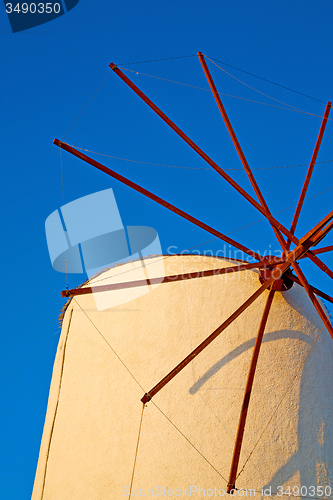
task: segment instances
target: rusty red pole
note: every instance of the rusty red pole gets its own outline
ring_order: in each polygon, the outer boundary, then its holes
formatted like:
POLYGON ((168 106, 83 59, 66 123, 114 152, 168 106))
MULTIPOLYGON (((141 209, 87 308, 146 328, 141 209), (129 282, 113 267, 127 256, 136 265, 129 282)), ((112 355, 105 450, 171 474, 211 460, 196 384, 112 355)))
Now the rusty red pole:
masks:
MULTIPOLYGON (((313 245, 318 244, 328 233, 332 228, 332 222, 328 224, 333 217, 333 211, 332 211, 323 219, 302 238, 299 242, 302 243, 303 241, 311 239, 313 245), (325 224, 327 226, 325 229, 325 224)), ((322 262, 310 249, 304 256, 306 256, 324 272, 333 279, 333 272, 329 269, 327 265, 322 262)))
MULTIPOLYGON (((220 232, 217 231, 205 224, 201 222, 153 194, 117 173, 108 168, 72 147, 67 144, 55 139, 53 143, 72 154, 125 184, 143 194, 154 201, 165 207, 189 221, 202 228, 238 249, 258 260, 262 260, 262 256, 261 256, 220 232)), ((320 261, 320 259, 309 251, 307 255, 313 260, 316 265, 331 277, 333 277, 333 273, 325 264, 320 261)), ((298 243, 297 237, 293 239, 298 243)), ((303 256, 298 257, 302 258, 303 256)))
MULTIPOLYGON (((244 433, 248 409, 257 362, 268 315, 275 291, 273 284, 270 291, 264 311, 259 329, 257 338, 253 353, 245 391, 243 401, 234 450, 228 483, 227 494, 234 490, 244 433)), ((302 238, 299 245, 300 249, 304 245, 315 244, 323 238, 332 228, 332 223, 329 222, 333 216, 331 212, 302 238)), ((293 262, 292 265, 302 285, 305 289, 309 297, 330 334, 333 340, 333 329, 328 318, 314 294, 309 285, 297 262, 293 262)))
MULTIPOLYGON (((110 63, 110 67, 138 96, 166 123, 195 151, 235 189, 261 213, 268 219, 271 224, 285 235, 296 245, 298 245, 298 239, 268 212, 242 188, 225 172, 205 153, 175 124, 124 74, 114 63, 110 63)), ((314 259, 314 256, 310 254, 312 261, 326 273, 325 266, 318 258, 314 259)), ((280 244, 282 245, 284 241, 282 237, 280 244)))
MULTIPOLYGON (((294 234, 299 217, 306 194, 312 174, 316 161, 324 133, 332 103, 328 101, 325 111, 323 119, 321 125, 319 133, 314 150, 308 170, 301 193, 295 212, 291 226, 290 232, 294 234)), ((287 247, 290 247, 291 242, 288 238, 287 247)))
MULTIPOLYGON (((313 263, 314 263, 323 271, 329 276, 333 279, 333 272, 329 269, 327 265, 322 262, 313 252, 314 251, 309 251, 307 255, 313 263)), ((332 230, 333 226, 333 222, 329 222, 331 223, 327 225, 327 227, 318 232, 314 238, 313 239, 313 245, 317 245, 328 233, 328 232, 332 230)))
POLYGON ((328 252, 333 250, 333 245, 329 245, 331 246, 321 247, 323 248, 313 250, 312 253, 316 255, 319 254, 328 252))
POLYGON ((312 245, 317 244, 332 228, 332 223, 330 224, 333 218, 333 209, 318 223, 299 240, 299 244, 302 244, 307 241, 310 241, 312 245))
POLYGON ((262 260, 262 256, 244 246, 220 232, 214 229, 183 211, 174 206, 135 183, 98 162, 65 143, 57 139, 54 139, 53 143, 62 149, 63 149, 82 160, 100 170, 133 189, 142 194, 180 216, 219 238, 250 256, 255 258, 260 261, 262 260))
POLYGON ((315 264, 315 265, 333 279, 333 272, 329 269, 327 265, 322 262, 313 252, 312 249, 311 252, 310 250, 306 256, 315 264))
POLYGON ((329 231, 330 232, 333 228, 333 221, 331 221, 327 226, 318 233, 314 239, 314 245, 316 245, 324 238, 325 238, 329 231))
POLYGON ((267 206, 263 198, 260 190, 253 176, 249 166, 230 121, 222 102, 211 75, 206 62, 202 53, 198 52, 197 54, 210 87, 227 129, 237 152, 245 170, 248 175, 253 188, 258 198, 264 207, 267 209, 267 206))
POLYGON ((248 299, 225 321, 208 337, 182 361, 157 384, 147 393, 143 397, 141 400, 144 404, 151 400, 154 395, 155 395, 169 382, 203 350, 223 331, 245 310, 272 284, 275 279, 273 276, 270 280, 268 280, 248 299))
POLYGON ((275 293, 274 286, 272 286, 268 296, 261 320, 252 356, 245 390, 243 400, 236 438, 233 456, 231 466, 227 490, 228 493, 235 489, 235 484, 240 455, 244 433, 248 409, 251 395, 256 368, 263 336, 265 329, 269 312, 270 310, 273 299, 275 293))
POLYGON ((240 186, 204 152, 177 126, 137 87, 114 63, 110 63, 110 67, 144 102, 166 123, 205 161, 216 171, 237 191, 252 205, 274 225, 279 230, 293 241, 297 245, 298 242, 292 233, 288 230, 269 213, 252 197, 240 186))
MULTIPOLYGON (((323 292, 317 288, 309 284, 308 286, 312 292, 330 302, 333 303, 333 297, 323 292)), ((303 286, 300 280, 289 270, 287 270, 285 276, 301 286, 303 286)))
POLYGON ((316 297, 310 287, 305 276, 299 266, 297 262, 293 262, 293 267, 302 285, 305 289, 308 295, 319 315, 321 319, 328 331, 333 340, 333 328, 329 318, 326 314, 324 310, 316 297))
POLYGON ((147 393, 142 397, 141 402, 146 403, 166 385, 171 380, 225 329, 250 305, 269 287, 277 280, 280 279, 283 274, 290 266, 295 264, 295 271, 297 275, 312 301, 325 325, 333 338, 333 329, 331 325, 327 323, 325 315, 317 299, 313 294, 304 276, 298 270, 298 266, 296 262, 300 257, 308 251, 312 244, 311 238, 320 231, 331 215, 329 214, 313 228, 302 238, 300 244, 285 256, 285 261, 277 266, 272 272, 272 278, 268 280, 246 301, 223 323, 204 341, 195 349, 155 386, 147 393))
POLYGON ((87 287, 77 288, 68 290, 68 289, 61 291, 61 297, 68 297, 76 295, 84 295, 88 294, 137 287, 180 281, 200 278, 204 277, 215 276, 248 270, 256 268, 261 268, 279 264, 283 262, 282 258, 270 261, 269 260, 256 263, 242 264, 242 265, 195 272, 155 278, 125 282, 102 285, 95 285, 87 287))
POLYGON ((306 251, 306 244, 300 245, 287 255, 287 261, 284 262, 276 267, 276 268, 272 273, 272 278, 263 283, 259 289, 248 299, 224 322, 204 341, 195 349, 154 387, 147 393, 143 397, 141 400, 144 404, 147 402, 156 394, 171 380, 191 361, 207 346, 224 330, 248 307, 270 286, 288 269, 293 261, 299 257, 302 253, 306 251))
MULTIPOLYGON (((225 124, 246 173, 262 207, 271 215, 270 211, 266 202, 257 183, 251 170, 235 133, 228 116, 209 70, 203 54, 199 51, 197 54, 210 87, 225 124)), ((285 243, 285 241, 281 234, 273 224, 272 227, 279 242, 283 250, 285 243)))

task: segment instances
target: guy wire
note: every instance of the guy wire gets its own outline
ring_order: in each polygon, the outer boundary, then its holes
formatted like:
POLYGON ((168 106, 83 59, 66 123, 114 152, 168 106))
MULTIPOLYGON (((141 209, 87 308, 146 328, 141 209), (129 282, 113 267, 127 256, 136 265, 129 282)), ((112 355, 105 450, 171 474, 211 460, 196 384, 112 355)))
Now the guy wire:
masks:
POLYGON ((134 478, 136 464, 138 452, 140 438, 142 425, 143 416, 145 405, 144 403, 142 406, 142 409, 140 421, 138 435, 135 453, 134 461, 131 479, 130 486, 129 500, 130 500, 132 493, 132 489, 134 478))
MULTIPOLYGON (((63 167, 62 153, 62 149, 60 146, 60 154, 61 172, 61 176, 62 192, 62 196, 63 208, 65 205, 64 184, 63 167)), ((67 291, 69 287, 68 275, 68 271, 67 252, 67 244, 65 232, 64 232, 65 251, 65 255, 66 275, 66 287, 67 291)))

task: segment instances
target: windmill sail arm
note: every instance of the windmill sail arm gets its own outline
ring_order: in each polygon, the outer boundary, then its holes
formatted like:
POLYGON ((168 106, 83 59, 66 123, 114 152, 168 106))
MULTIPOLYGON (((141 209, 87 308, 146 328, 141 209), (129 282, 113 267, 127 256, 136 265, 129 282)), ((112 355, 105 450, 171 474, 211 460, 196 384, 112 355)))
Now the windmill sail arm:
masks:
POLYGON ((333 245, 331 245, 317 249, 315 249, 311 252, 316 255, 318 255, 319 254, 328 252, 333 250, 333 245))
POLYGON ((293 262, 293 267, 301 283, 305 289, 310 299, 313 304, 330 335, 333 340, 333 328, 329 318, 311 289, 306 279, 297 262, 293 262))
MULTIPOLYGON (((328 216, 324 218, 322 222, 320 223, 318 228, 315 232, 312 237, 311 235, 312 245, 316 245, 326 237, 329 232, 333 229, 333 223, 331 219, 333 218, 333 210, 328 216)), ((331 269, 323 262, 319 258, 313 251, 314 250, 309 250, 306 255, 316 265, 332 279, 333 279, 333 273, 331 269)))
POLYGON ((324 263, 311 251, 309 251, 307 255, 312 262, 330 277, 333 279, 333 273, 328 266, 324 263))
MULTIPOLYGON (((294 234, 299 217, 304 201, 309 184, 312 174, 317 158, 326 126, 329 114, 332 104, 331 102, 328 102, 325 111, 324 115, 319 132, 314 150, 308 170, 305 179, 300 196, 298 203, 296 207, 290 231, 294 234)), ((291 242, 288 238, 287 245, 289 249, 291 242)))
POLYGON ((214 229, 171 204, 121 175, 84 154, 67 144, 57 139, 54 139, 53 143, 62 149, 63 149, 82 160, 100 170, 150 199, 194 224, 210 233, 234 247, 240 250, 246 254, 260 261, 264 258, 261 255, 255 252, 220 232, 214 229))
POLYGON ((248 299, 208 337, 184 359, 156 385, 147 393, 146 393, 141 400, 144 404, 151 400, 154 395, 155 395, 199 354, 244 311, 268 288, 277 280, 279 280, 283 274, 292 264, 295 260, 305 253, 310 245, 306 240, 303 244, 299 244, 293 251, 289 252, 284 262, 280 264, 272 271, 271 278, 264 282, 258 290, 248 299))
POLYGON ((293 243, 298 244, 298 241, 291 232, 280 223, 276 219, 239 185, 220 167, 203 151, 174 123, 135 85, 114 63, 110 63, 109 66, 147 105, 173 130, 205 161, 216 171, 238 192, 267 219, 277 229, 290 238, 293 243))
POLYGON ((265 306, 261 320, 253 352, 243 399, 242 407, 238 426, 234 450, 230 471, 227 493, 230 493, 235 488, 235 484, 242 445, 247 415, 253 384, 258 359, 264 333, 268 317, 276 289, 272 286, 269 293, 265 306))
MULTIPOLYGON (((225 124, 237 152, 245 171, 262 207, 271 215, 268 206, 260 189, 257 183, 238 140, 235 132, 232 126, 228 116, 209 70, 203 54, 198 51, 198 56, 204 72, 210 87, 225 124)), ((280 231, 271 223, 272 228, 282 248, 284 248, 286 243, 280 231)))
MULTIPOLYGON (((242 188, 220 167, 205 153, 175 124, 146 96, 114 63, 110 63, 110 68, 160 117, 164 121, 195 151, 237 191, 248 201, 274 226, 276 235, 277 235, 276 230, 281 231, 284 235, 288 237, 290 241, 297 245, 299 244, 299 240, 287 229, 272 216, 268 209, 267 209, 262 206, 242 188)), ((312 258, 315 256, 311 256, 314 263, 326 273, 328 268, 325 271, 325 265, 317 258, 312 258)), ((283 249, 287 252, 286 243, 283 238, 279 236, 278 239, 283 249)))
POLYGON ((78 295, 84 295, 88 294, 136 287, 159 284, 200 278, 204 277, 215 276, 253 269, 256 268, 260 268, 269 267, 270 265, 274 265, 284 262, 280 259, 275 259, 256 263, 242 264, 238 266, 234 266, 209 270, 200 271, 196 272, 166 276, 165 277, 149 278, 142 280, 115 283, 111 284, 84 287, 61 291, 61 297, 68 297, 78 295))
MULTIPOLYGON (((309 284, 308 283, 309 288, 313 291, 312 292, 330 302, 331 303, 333 303, 333 297, 329 295, 315 287, 309 284)), ((287 271, 286 274, 286 276, 294 282, 300 285, 301 286, 303 286, 301 282, 291 271, 287 271)))
MULTIPOLYGON (((148 392, 143 397, 141 401, 146 404, 155 395, 169 382, 215 339, 241 314, 268 288, 269 288, 277 278, 273 277, 268 280, 248 299, 211 334, 195 349, 187 356, 168 374, 148 392)), ((285 262, 281 270, 285 270, 290 264, 285 262)))

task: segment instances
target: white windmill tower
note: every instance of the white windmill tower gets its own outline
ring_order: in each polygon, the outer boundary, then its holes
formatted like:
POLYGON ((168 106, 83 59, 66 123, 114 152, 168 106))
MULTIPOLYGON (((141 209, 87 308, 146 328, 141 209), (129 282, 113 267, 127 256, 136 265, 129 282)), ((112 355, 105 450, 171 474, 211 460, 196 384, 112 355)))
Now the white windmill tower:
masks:
POLYGON ((327 105, 310 165, 290 231, 272 216, 250 169, 229 121, 203 56, 200 52, 199 58, 229 132, 259 201, 252 198, 195 144, 112 63, 110 68, 210 165, 269 221, 282 248, 282 258, 263 257, 57 139, 55 144, 254 258, 255 263, 203 256, 153 256, 144 259, 145 268, 150 270, 144 278, 135 262, 124 263, 92 278, 80 288, 64 291, 62 295, 74 297, 67 305, 53 374, 47 413, 32 500, 107 499, 162 496, 221 497, 230 494, 237 496, 291 496, 313 498, 331 498, 333 464, 331 423, 333 412, 333 330, 330 320, 317 295, 333 302, 333 298, 309 285, 298 261, 308 258, 332 278, 333 274, 317 255, 332 248, 313 249, 333 227, 333 210, 299 241, 294 233, 326 125, 331 103, 327 105), (98 308, 94 299, 95 295, 119 302, 114 307, 98 308), (128 299, 118 301, 119 294, 143 288, 148 287, 149 293, 136 293, 128 299), (161 276, 161 261, 165 271, 161 276))

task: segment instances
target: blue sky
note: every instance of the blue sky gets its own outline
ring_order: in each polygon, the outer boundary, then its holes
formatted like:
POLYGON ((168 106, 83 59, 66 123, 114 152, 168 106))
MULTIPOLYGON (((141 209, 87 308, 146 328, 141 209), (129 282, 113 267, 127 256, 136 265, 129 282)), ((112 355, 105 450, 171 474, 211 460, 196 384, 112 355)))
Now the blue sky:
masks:
MULTIPOLYGON (((92 2, 80 0, 79 4, 67 14, 45 25, 13 34, 3 6, 0 10, 1 63, 2 213, 2 283, 1 414, 1 498, 15 500, 29 498, 31 494, 45 415, 53 362, 59 337, 57 318, 63 303, 60 292, 66 285, 65 276, 52 269, 47 249, 44 226, 47 216, 63 204, 63 191, 65 203, 103 189, 113 188, 124 225, 149 225, 158 231, 164 253, 172 245, 180 252, 188 248, 217 252, 222 247, 211 236, 68 154, 63 152, 63 190, 59 149, 51 143, 56 136, 61 140, 108 73, 110 61, 139 73, 125 73, 222 167, 238 182, 253 194, 211 94, 204 90, 208 87, 196 54, 198 50, 210 57, 312 97, 305 97, 219 63, 232 77, 209 62, 210 68, 223 101, 250 165, 273 213, 297 204, 307 167, 311 157, 327 101, 333 99, 332 3, 328 0, 315 3, 307 0, 254 1, 194 0, 92 2), (171 83, 164 80, 186 83, 192 87, 171 83), (124 63, 161 60, 130 65, 124 63), (306 112, 295 112, 290 106, 306 112)), ((156 116, 112 72, 64 139, 70 144, 104 154, 136 161, 189 168, 181 169, 98 157, 102 162, 226 234, 239 229, 230 236, 259 252, 278 250, 274 235, 259 213, 240 197, 156 116)), ((333 179, 333 123, 329 121, 314 173, 308 192, 309 201, 305 205, 295 234, 300 237, 332 209, 333 179)), ((332 295, 331 281, 309 262, 304 265, 309 281, 332 295)), ((276 216, 289 228, 293 213, 292 207, 276 216)), ((69 286, 76 286, 86 276, 69 276, 69 286)), ((325 254, 324 261, 333 268, 333 257, 325 254)), ((333 244, 333 235, 328 235, 324 245, 333 244)))

